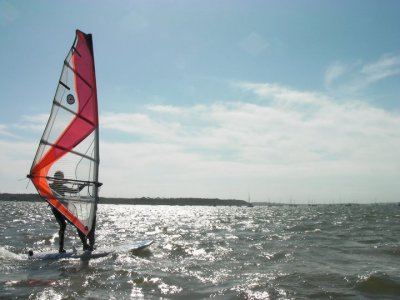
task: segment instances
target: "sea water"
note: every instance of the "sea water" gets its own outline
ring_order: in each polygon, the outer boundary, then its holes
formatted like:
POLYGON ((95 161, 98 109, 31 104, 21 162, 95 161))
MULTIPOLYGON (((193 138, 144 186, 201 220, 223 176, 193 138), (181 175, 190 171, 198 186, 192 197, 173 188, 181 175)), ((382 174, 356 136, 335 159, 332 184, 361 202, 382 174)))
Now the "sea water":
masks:
MULTIPOLYGON (((27 250, 45 251, 58 249, 58 226, 46 203, 13 202, 0 200, 0 298, 45 299, 302 299, 400 299, 400 208, 399 204, 285 206, 241 207, 158 206, 100 205, 98 214, 97 247, 110 247, 138 239, 152 239, 156 242, 147 250, 136 253, 120 253, 86 262, 78 259, 47 261, 33 261, 27 259, 27 250)), ((66 248, 81 246, 75 228, 67 226, 66 248)))

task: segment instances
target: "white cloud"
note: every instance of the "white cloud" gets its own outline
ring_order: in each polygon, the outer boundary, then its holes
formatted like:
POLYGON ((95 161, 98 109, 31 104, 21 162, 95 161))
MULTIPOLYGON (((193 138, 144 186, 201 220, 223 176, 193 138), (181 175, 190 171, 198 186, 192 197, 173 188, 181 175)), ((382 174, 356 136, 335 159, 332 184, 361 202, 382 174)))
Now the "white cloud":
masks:
POLYGON ((0 136, 7 136, 11 137, 14 136, 9 130, 8 126, 4 124, 0 124, 0 136))
POLYGON ((33 158, 37 148, 37 144, 15 141, 10 141, 0 140, 0 163, 2 167, 0 169, 0 192, 23 193, 29 192, 33 193, 35 190, 31 184, 27 189, 28 180, 26 178, 32 163, 33 158))
POLYGON ((173 114, 178 114, 182 112, 183 110, 184 109, 175 106, 167 105, 151 105, 147 106, 147 109, 156 112, 173 114))
POLYGON ((101 116, 101 125, 103 128, 116 130, 122 132, 152 137, 150 138, 155 139, 168 139, 169 136, 173 136, 178 131, 180 126, 179 123, 173 121, 169 122, 165 122, 157 120, 152 119, 149 115, 143 114, 115 113, 107 113, 101 116))
POLYGON ((338 62, 336 62, 329 66, 325 73, 325 77, 324 79, 325 85, 326 87, 330 87, 334 82, 335 80, 339 78, 347 71, 348 67, 342 63, 338 62))
POLYGON ((44 129, 48 120, 49 116, 48 114, 40 114, 36 115, 25 115, 21 117, 22 121, 15 124, 13 126, 20 129, 32 131, 37 131, 42 132, 44 129))
POLYGON ((350 64, 346 64, 341 62, 336 62, 329 66, 325 72, 324 80, 326 88, 333 90, 339 90, 348 93, 353 93, 362 90, 375 83, 390 77, 395 76, 400 74, 400 55, 384 54, 377 61, 369 63, 363 63, 359 61, 350 64))
POLYGON ((368 84, 393 76, 400 74, 400 56, 396 56, 385 54, 375 62, 368 64, 364 65, 361 70, 360 73, 365 76, 365 82, 368 84))
POLYGON ((264 83, 263 84, 257 83, 249 83, 244 82, 236 84, 236 85, 246 90, 250 91, 259 96, 264 98, 273 100, 277 101, 281 103, 294 104, 302 104, 325 105, 328 103, 326 98, 324 95, 313 92, 307 92, 295 90, 293 89, 276 84, 264 83))
POLYGON ((253 32, 246 37, 242 40, 240 42, 240 47, 248 53, 255 56, 263 52, 269 47, 269 44, 260 34, 253 32))
MULTIPOLYGON (((127 179, 133 176, 133 181, 140 182, 139 189, 142 193, 176 196, 183 195, 228 197, 232 196, 245 198, 247 191, 251 190, 253 199, 265 200, 268 194, 273 198, 282 195, 285 200, 289 193, 295 198, 305 200, 313 195, 321 199, 338 199, 343 196, 351 200, 369 200, 370 195, 385 197, 393 201, 393 194, 398 196, 398 192, 393 192, 394 185, 386 193, 382 186, 394 184, 394 177, 399 176, 400 168, 397 150, 400 146, 400 116, 362 103, 337 104, 331 99, 318 93, 299 91, 277 85, 268 84, 240 83, 242 88, 268 101, 259 103, 231 102, 189 107, 160 106, 142 115, 118 114, 108 116, 115 119, 108 124, 121 124, 110 128, 128 132, 133 128, 132 132, 141 135, 146 142, 129 142, 116 146, 123 152, 117 157, 129 157, 121 166, 115 168, 115 174, 122 171, 127 179), (181 112, 170 118, 174 111, 181 112), (157 187, 152 190, 151 181, 157 187), (291 105, 280 105, 285 102, 291 105)), ((116 155, 112 144, 108 144, 110 155, 116 155)))
MULTIPOLYGON (((248 92, 248 102, 224 102, 181 107, 169 105, 146 106, 141 113, 107 113, 100 116, 102 130, 101 139, 101 179, 104 183, 102 196, 159 196, 163 197, 178 196, 236 198, 246 199, 249 192, 253 200, 288 200, 291 196, 294 200, 306 202, 313 199, 319 201, 339 200, 356 201, 369 201, 376 198, 382 201, 396 201, 400 195, 396 180, 400 174, 400 161, 397 153, 400 148, 400 116, 361 102, 345 102, 340 104, 323 94, 297 90, 275 84, 261 84, 243 82, 235 85, 248 92), (113 143, 109 136, 118 136, 119 132, 124 135, 113 143)), ((19 178, 27 172, 37 146, 3 141, 0 150, 1 162, 4 167, 1 177, 13 191, 22 189, 17 183, 12 184, 4 178, 19 178)), ((30 120, 33 124, 42 117, 30 120)))

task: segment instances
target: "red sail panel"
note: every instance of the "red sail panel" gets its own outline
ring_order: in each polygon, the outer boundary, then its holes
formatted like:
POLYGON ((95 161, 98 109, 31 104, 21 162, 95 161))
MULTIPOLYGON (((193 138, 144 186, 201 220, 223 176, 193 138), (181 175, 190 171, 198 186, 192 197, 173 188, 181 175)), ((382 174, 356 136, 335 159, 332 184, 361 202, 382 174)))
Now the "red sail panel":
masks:
MULTIPOLYGON (((51 115, 41 141, 29 176, 32 180, 40 195, 59 211, 82 232, 87 235, 91 228, 96 208, 91 204, 96 204, 97 191, 98 143, 93 134, 98 128, 98 113, 95 70, 91 36, 77 30, 74 43, 66 58, 54 101, 51 115), (64 193, 55 193, 51 186, 54 178, 55 169, 62 170, 68 184, 73 185, 77 182, 90 182, 85 196, 80 197, 79 190, 74 196, 65 197, 64 193), (65 128, 58 131, 57 126, 66 123, 65 128), (56 134, 61 133, 53 139, 52 135, 56 134), (65 117, 61 117, 64 113, 65 117)), ((67 192, 78 188, 68 187, 67 192)))

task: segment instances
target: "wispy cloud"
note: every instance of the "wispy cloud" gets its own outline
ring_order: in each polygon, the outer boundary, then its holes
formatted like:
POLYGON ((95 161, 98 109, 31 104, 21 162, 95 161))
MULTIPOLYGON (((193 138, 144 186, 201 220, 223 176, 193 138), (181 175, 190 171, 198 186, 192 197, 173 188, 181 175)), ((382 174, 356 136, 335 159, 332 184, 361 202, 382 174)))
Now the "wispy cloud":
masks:
POLYGON ((344 74, 345 74, 348 69, 348 66, 340 62, 335 62, 327 69, 325 73, 325 77, 324 82, 325 82, 325 86, 329 87, 339 78, 344 74))
POLYGON ((0 179, 2 183, 2 189, 0 192, 15 192, 19 193, 30 192, 34 192, 34 188, 26 189, 28 181, 25 180, 33 160, 33 156, 37 148, 37 144, 30 143, 13 140, 5 140, 0 138, 0 164, 3 166, 0 170, 0 179))
MULTIPOLYGON (((297 90, 286 86, 268 83, 241 82, 234 84, 245 92, 247 101, 232 101, 189 106, 153 105, 143 107, 140 113, 112 112, 101 114, 101 179, 105 184, 102 189, 102 195, 109 196, 187 196, 233 198, 246 198, 249 191, 255 200, 278 199, 287 199, 291 196, 300 201, 307 201, 313 198, 320 200, 369 200, 373 197, 393 201, 399 197, 396 179, 400 174, 400 162, 398 156, 400 145, 400 115, 360 102, 340 102, 321 93, 297 90)), ((24 145, 3 141, 0 155, 7 170, 14 170, 11 163, 15 158, 13 146, 25 151, 18 160, 21 168, 28 168, 38 144, 24 145)), ((42 123, 42 115, 29 120, 29 125, 42 123)), ((25 175, 26 170, 19 171, 25 175)))
POLYGON ((359 61, 347 64, 342 62, 336 62, 329 66, 325 72, 324 80, 325 86, 329 89, 338 89, 345 92, 356 92, 366 88, 375 83, 390 77, 400 75, 400 55, 386 54, 381 56, 378 60, 368 63, 363 63, 359 61))
POLYGON ((250 54, 254 56, 259 54, 265 51, 269 46, 269 44, 264 37, 263 38, 260 34, 253 32, 240 41, 240 47, 245 51, 250 54))
POLYGON ((16 7, 11 4, 10 1, 0 1, 0 25, 5 25, 12 22, 18 18, 20 14, 16 7))
MULTIPOLYGON (((158 106, 141 115, 129 114, 111 114, 104 120, 104 128, 128 132, 131 127, 133 133, 142 137, 141 142, 130 141, 116 147, 123 152, 117 157, 130 157, 110 173, 118 177, 123 164, 127 170, 142 170, 133 178, 145 185, 143 177, 153 179, 168 195, 191 194, 200 195, 200 186, 206 190, 205 183, 210 184, 210 191, 219 196, 250 189, 259 197, 277 196, 284 188, 304 199, 313 195, 333 199, 345 194, 354 196, 361 187, 365 192, 356 197, 361 198, 380 189, 383 183, 393 182, 392 177, 400 172, 397 150, 400 146, 400 116, 366 104, 352 102, 340 104, 322 94, 292 89, 275 84, 239 83, 240 87, 261 99, 257 103, 239 102, 229 102, 189 107, 158 106), (345 192, 340 186, 347 181, 351 185, 345 192), (172 119, 170 113, 179 111, 172 119), (218 182, 219 188, 209 181, 218 182), (282 102, 292 104, 281 106, 282 102)), ((109 155, 116 155, 112 144, 106 144, 111 149, 109 155)))
POLYGON ((324 95, 313 92, 309 92, 301 91, 289 88, 281 85, 268 83, 249 83, 243 82, 241 83, 237 83, 235 84, 245 90, 250 91, 257 95, 266 99, 275 100, 281 103, 296 104, 311 104, 320 105, 329 103, 324 95))
POLYGON ((384 79, 388 77, 394 76, 400 74, 400 56, 389 55, 384 55, 377 61, 363 66, 360 72, 364 78, 366 84, 370 84, 384 79))
POLYGON ((14 126, 20 129, 32 131, 43 131, 49 116, 48 114, 39 114, 37 115, 25 115, 21 117, 21 122, 15 123, 14 126))
POLYGON ((116 23, 120 31, 127 33, 139 34, 143 32, 149 26, 149 22, 145 16, 136 10, 132 10, 128 9, 129 10, 125 11, 123 15, 119 17, 116 21, 116 23))
POLYGON ((143 135, 149 137, 153 139, 163 140, 168 138, 174 136, 179 129, 180 125, 179 123, 173 121, 169 122, 165 122, 161 120, 154 119, 149 115, 143 114, 117 113, 107 113, 101 116, 102 127, 108 129, 114 130, 137 135, 143 135))
POLYGON ((178 114, 182 112, 183 111, 182 108, 170 105, 151 105, 147 106, 147 109, 156 112, 172 114, 178 114))
POLYGON ((0 124, 0 137, 1 135, 6 136, 12 136, 12 134, 7 130, 8 126, 4 124, 0 124))

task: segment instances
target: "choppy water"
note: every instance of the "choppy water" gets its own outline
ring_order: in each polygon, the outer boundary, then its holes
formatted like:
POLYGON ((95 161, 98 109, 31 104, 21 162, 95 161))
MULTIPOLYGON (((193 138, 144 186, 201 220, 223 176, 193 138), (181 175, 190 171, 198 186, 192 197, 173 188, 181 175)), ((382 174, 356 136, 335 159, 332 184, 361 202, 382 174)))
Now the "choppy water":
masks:
MULTIPOLYGON (((118 244, 134 239, 149 238, 156 240, 150 249, 136 254, 124 253, 89 261, 88 265, 77 259, 53 261, 28 261, 25 254, 29 249, 40 250, 57 249, 57 226, 46 203, 0 202, 0 298, 61 299, 193 299, 213 298, 220 299, 343 299, 400 299, 400 208, 397 204, 367 205, 276 206, 247 208, 241 207, 202 207, 101 205, 99 209, 97 241, 99 247, 118 244)), ((66 246, 80 246, 75 230, 69 225, 67 231, 66 246)))

